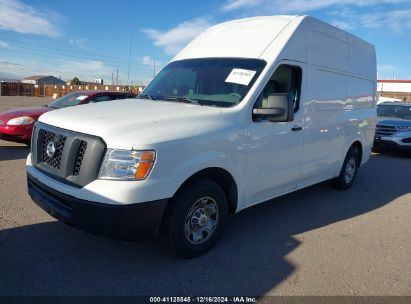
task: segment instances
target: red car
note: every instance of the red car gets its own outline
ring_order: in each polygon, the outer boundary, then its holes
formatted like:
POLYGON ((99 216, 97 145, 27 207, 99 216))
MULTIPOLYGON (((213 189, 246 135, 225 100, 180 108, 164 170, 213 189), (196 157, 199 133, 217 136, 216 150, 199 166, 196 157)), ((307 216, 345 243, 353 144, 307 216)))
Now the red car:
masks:
POLYGON ((64 96, 46 105, 38 107, 32 107, 16 109, 0 113, 0 139, 10 141, 21 143, 30 144, 31 136, 34 123, 38 120, 39 116, 46 112, 70 106, 74 106, 94 102, 108 101, 110 100, 132 98, 136 97, 136 95, 132 93, 107 91, 77 91, 64 96))

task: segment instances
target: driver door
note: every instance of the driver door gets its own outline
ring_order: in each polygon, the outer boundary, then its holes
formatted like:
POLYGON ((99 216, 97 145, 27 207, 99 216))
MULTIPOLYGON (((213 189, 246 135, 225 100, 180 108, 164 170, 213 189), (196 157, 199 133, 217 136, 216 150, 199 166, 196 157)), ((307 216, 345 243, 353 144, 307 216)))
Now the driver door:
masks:
POLYGON ((286 62, 278 66, 259 97, 254 106, 264 108, 269 95, 275 93, 287 93, 288 98, 292 98, 294 105, 294 120, 289 122, 271 122, 265 119, 257 119, 253 118, 253 122, 248 126, 248 141, 246 176, 246 188, 247 206, 264 201, 295 189, 300 175, 300 170, 302 158, 304 113, 303 108, 302 84, 303 76, 303 65, 290 62, 286 62))

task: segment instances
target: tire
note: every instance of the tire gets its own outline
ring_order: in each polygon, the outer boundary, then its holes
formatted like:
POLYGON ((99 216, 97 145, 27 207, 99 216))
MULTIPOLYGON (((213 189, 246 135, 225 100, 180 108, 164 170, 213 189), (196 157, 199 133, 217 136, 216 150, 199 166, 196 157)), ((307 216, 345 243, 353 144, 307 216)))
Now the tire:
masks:
POLYGON ((333 179, 333 185, 337 188, 341 190, 345 190, 351 187, 356 177, 359 166, 359 158, 360 160, 358 149, 354 147, 351 147, 346 156, 341 170, 339 176, 333 179))
POLYGON ((164 235, 171 249, 177 254, 185 258, 193 258, 203 254, 213 247, 220 237, 226 222, 228 211, 228 207, 225 194, 221 187, 215 183, 209 180, 201 179, 190 184, 172 199, 170 207, 166 214, 164 229, 164 235))

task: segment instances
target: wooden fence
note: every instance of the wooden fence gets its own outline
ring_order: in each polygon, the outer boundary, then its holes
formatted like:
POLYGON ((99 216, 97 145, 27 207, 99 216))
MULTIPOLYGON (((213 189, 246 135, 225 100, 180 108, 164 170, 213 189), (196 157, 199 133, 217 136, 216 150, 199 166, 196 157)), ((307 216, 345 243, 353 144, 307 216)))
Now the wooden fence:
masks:
POLYGON ((75 91, 93 90, 114 91, 125 91, 132 92, 136 94, 140 93, 144 87, 142 86, 113 85, 101 85, 97 84, 77 85, 40 85, 23 83, 13 82, 1 82, 0 92, 0 96, 28 96, 49 97, 58 98, 75 91))
POLYGON ((406 98, 406 101, 409 102, 411 101, 411 92, 389 92, 385 91, 383 92, 378 92, 380 96, 386 97, 399 99, 401 100, 404 98, 406 98))
MULTIPOLYGON (((50 97, 58 98, 75 91, 88 90, 98 90, 121 91, 128 91, 138 94, 145 88, 141 86, 113 85, 88 84, 86 85, 40 85, 23 83, 13 82, 1 82, 0 92, 0 96, 27 96, 50 97)), ((411 100, 411 92, 377 92, 381 96, 401 99, 405 97, 409 103, 411 100)))

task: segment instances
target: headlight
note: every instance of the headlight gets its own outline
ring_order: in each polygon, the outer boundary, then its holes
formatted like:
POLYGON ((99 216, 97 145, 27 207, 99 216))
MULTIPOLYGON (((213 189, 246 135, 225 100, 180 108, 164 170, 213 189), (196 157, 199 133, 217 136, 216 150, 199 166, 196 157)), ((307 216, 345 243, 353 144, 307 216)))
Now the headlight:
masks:
POLYGON ((399 132, 407 132, 411 131, 411 126, 398 126, 397 128, 399 132))
POLYGON ((147 178, 152 168, 155 161, 156 155, 155 151, 150 150, 148 151, 122 150, 112 149, 108 149, 105 155, 99 174, 99 179, 128 180, 143 180, 147 178))
POLYGON ((32 117, 26 116, 21 116, 23 117, 19 117, 11 119, 5 124, 7 125, 27 125, 31 124, 35 121, 32 117))

